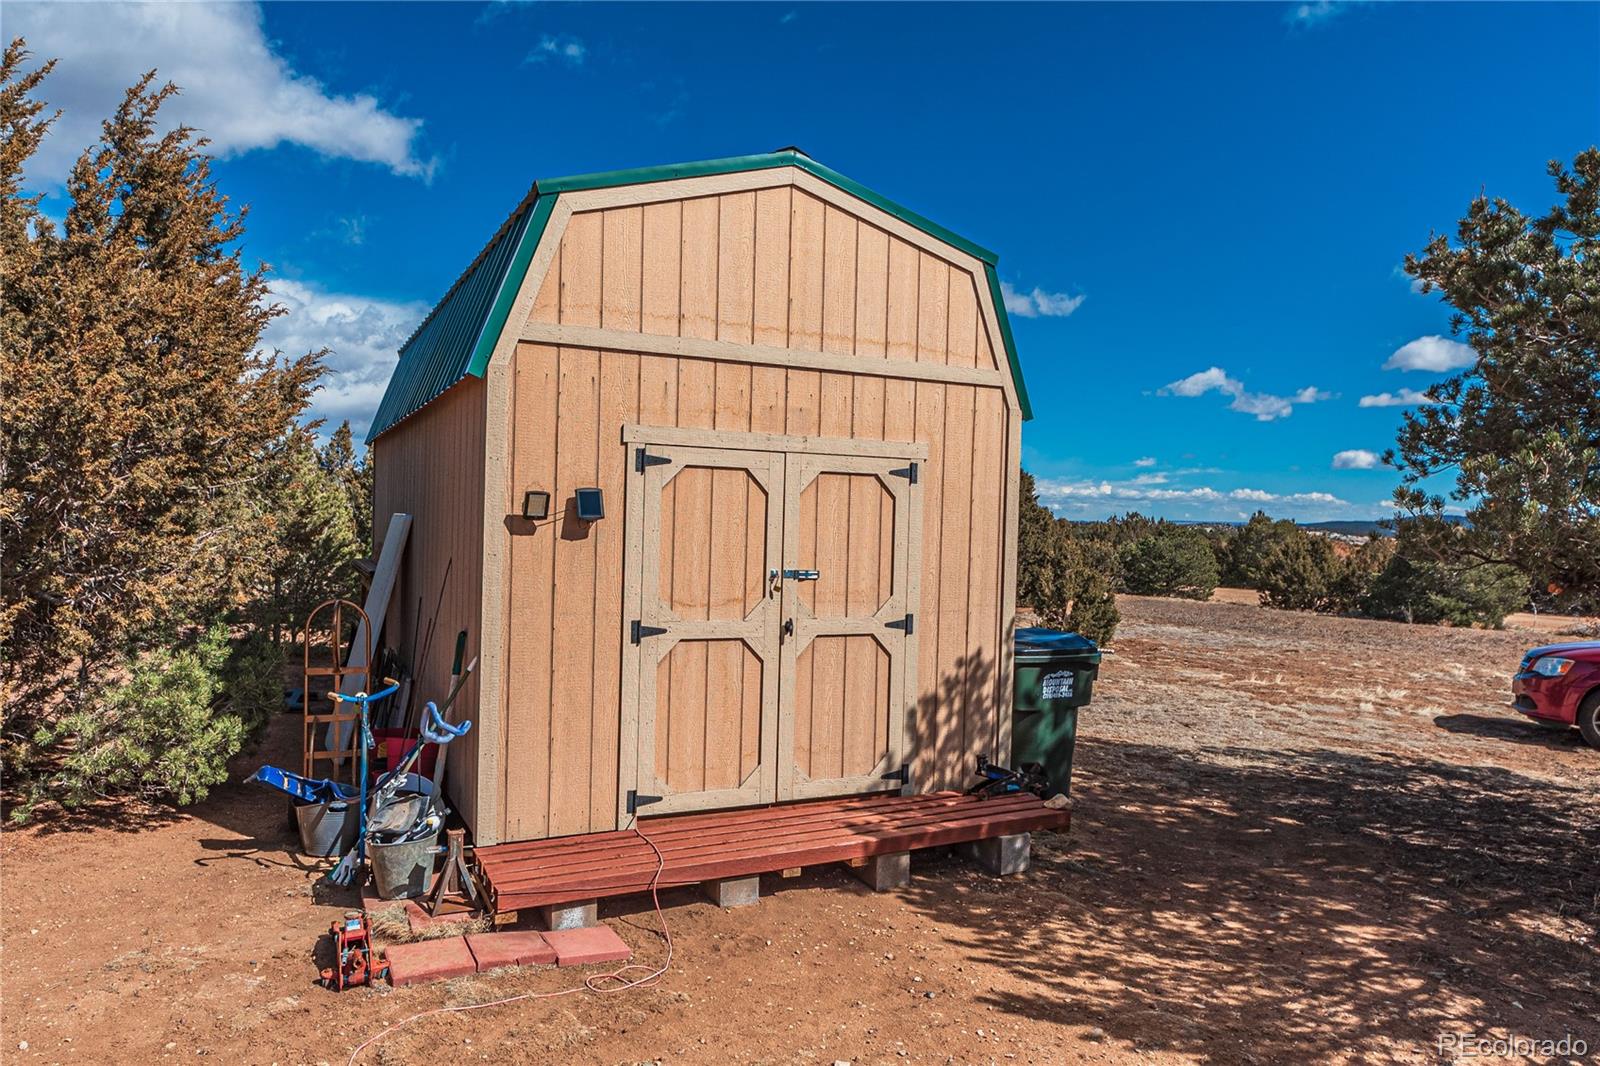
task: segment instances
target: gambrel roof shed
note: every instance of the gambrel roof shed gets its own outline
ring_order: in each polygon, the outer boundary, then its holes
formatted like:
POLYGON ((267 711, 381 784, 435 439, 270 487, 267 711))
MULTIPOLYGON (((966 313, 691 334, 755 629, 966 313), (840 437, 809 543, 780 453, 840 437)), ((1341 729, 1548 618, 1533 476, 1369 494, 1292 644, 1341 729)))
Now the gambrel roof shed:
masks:
POLYGON ((1032 415, 996 271, 997 255, 818 163, 797 149, 789 148, 770 153, 557 178, 536 182, 523 201, 402 347, 399 362, 367 435, 368 443, 466 376, 482 377, 520 285, 562 193, 703 176, 795 166, 982 261, 986 280, 1000 323, 1006 354, 1025 420, 1032 415))
POLYGON ((769 154, 539 182, 406 344, 372 427, 376 531, 401 512, 414 521, 381 639, 412 665, 419 699, 447 692, 453 636, 464 630, 480 664, 455 706, 477 726, 449 748, 451 798, 481 845, 627 828, 637 816, 889 791, 923 792, 963 785, 975 754, 1008 754, 1021 424, 1029 410, 992 253, 790 149, 769 154))

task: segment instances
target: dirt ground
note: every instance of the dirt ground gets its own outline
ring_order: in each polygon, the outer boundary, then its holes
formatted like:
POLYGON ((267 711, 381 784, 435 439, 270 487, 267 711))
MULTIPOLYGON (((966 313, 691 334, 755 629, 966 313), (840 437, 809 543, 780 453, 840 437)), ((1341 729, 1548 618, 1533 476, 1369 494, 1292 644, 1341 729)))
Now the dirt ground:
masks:
MULTIPOLYGON (((1530 726, 1506 707, 1508 676, 1536 633, 1447 630, 1266 611, 1250 605, 1127 598, 1121 630, 1080 728, 1072 833, 1037 837, 1033 870, 1019 878, 991 879, 952 855, 916 856, 910 888, 876 896, 836 868, 765 882, 760 906, 721 913, 686 890, 664 894, 674 950, 667 974, 657 986, 613 995, 581 994, 424 1018, 365 1051, 360 1062, 825 1063, 1362 1063, 1438 1061, 1441 1035, 1576 1040, 1600 1050, 1600 850, 1595 839, 1600 753, 1530 726)), ((345 903, 314 885, 329 864, 295 856, 274 796, 233 784, 189 812, 50 824, 5 834, 0 1058, 7 1062, 141 1062, 211 1058, 240 1063, 344 1063, 361 1040, 418 1011, 577 985, 578 971, 524 970, 436 985, 333 994, 314 985, 313 945, 345 903)), ((647 965, 664 961, 667 949, 646 901, 601 911, 647 965)), ((296 722, 286 715, 242 769, 292 758, 296 722)), ((1585 1061, 1580 1054, 1528 1056, 1534 1061, 1585 1061)))

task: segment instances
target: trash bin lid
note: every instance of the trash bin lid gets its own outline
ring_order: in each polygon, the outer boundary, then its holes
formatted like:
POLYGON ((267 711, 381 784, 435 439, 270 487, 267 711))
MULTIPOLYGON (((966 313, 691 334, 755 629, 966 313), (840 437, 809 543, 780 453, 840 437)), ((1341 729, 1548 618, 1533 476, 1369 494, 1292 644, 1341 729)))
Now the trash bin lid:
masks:
POLYGON ((1098 657, 1099 649, 1093 641, 1078 634, 1041 627, 1026 627, 1016 630, 1014 647, 1017 655, 1025 658, 1098 657))

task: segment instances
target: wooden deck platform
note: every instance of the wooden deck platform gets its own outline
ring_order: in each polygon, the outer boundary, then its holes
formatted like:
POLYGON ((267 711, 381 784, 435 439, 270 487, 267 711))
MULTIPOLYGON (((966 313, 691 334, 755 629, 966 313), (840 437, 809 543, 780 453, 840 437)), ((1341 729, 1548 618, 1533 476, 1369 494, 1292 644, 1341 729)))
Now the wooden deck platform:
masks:
MULTIPOLYGON (((658 884, 664 888, 859 859, 1036 830, 1067 828, 1070 812, 1049 808, 1030 793, 982 800, 952 791, 907 797, 882 794, 708 813, 641 819, 641 828, 661 851, 666 863, 658 884)), ((496 912, 565 904, 647 891, 658 862, 653 850, 638 834, 628 830, 475 848, 475 857, 496 912)))

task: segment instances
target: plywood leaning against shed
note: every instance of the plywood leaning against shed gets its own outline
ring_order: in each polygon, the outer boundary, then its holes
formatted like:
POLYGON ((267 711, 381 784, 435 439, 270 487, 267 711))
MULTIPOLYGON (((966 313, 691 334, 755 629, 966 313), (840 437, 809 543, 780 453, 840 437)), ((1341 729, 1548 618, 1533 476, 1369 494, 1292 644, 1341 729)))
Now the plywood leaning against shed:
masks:
MULTIPOLYGON (((398 509, 416 515, 411 549, 386 632, 409 640, 421 596, 424 626, 449 571, 436 648, 468 628, 482 679, 462 695, 475 744, 452 747, 452 795, 481 844, 618 830, 635 817, 885 791, 930 792, 964 785, 975 753, 1007 753, 1020 427, 1027 406, 990 254, 790 150, 765 156, 540 183, 406 348, 374 427, 379 527, 398 509), (575 489, 601 488, 605 517, 582 522, 572 508, 575 489), (548 518, 521 517, 528 490, 550 492, 548 518)), ((419 672, 421 699, 438 690, 444 652, 419 672)))

